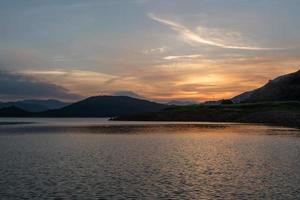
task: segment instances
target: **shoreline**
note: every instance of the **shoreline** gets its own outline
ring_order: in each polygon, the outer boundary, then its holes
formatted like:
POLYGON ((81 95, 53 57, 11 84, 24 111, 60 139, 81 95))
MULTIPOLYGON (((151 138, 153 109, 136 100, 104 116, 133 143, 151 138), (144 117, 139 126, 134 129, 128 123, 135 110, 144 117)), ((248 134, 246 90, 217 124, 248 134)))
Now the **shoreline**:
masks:
POLYGON ((126 121, 131 122, 135 122, 133 121, 140 122, 167 122, 190 123, 222 123, 237 124, 254 125, 272 126, 280 127, 285 128, 290 128, 298 130, 300 130, 300 124, 299 126, 295 126, 286 124, 277 123, 259 122, 250 122, 232 121, 195 121, 189 120, 185 121, 171 120, 136 120, 116 119, 109 119, 110 121, 114 121, 119 122, 117 121, 124 122, 126 121))
POLYGON ((300 102, 261 102, 263 103, 241 104, 219 105, 201 105, 183 106, 179 106, 167 109, 157 112, 152 112, 133 115, 115 117, 111 120, 122 121, 192 121, 199 122, 203 121, 208 122, 222 122, 262 124, 269 125, 282 126, 300 129, 300 102))

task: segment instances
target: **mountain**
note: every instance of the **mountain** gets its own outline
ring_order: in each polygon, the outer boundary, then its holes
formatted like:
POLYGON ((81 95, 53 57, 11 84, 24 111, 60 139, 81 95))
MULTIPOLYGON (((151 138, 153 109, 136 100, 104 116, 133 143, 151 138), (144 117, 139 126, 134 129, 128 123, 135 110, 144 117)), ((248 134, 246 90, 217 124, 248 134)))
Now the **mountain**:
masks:
POLYGON ((52 99, 44 100, 39 100, 32 99, 28 100, 23 100, 12 102, 0 102, 0 109, 2 108, 14 106, 19 108, 25 111, 34 112, 42 112, 48 110, 55 109, 59 109, 65 106, 69 105, 69 103, 67 103, 57 100, 52 99))
POLYGON ((239 103, 244 102, 252 95, 254 91, 248 91, 246 92, 245 92, 241 94, 230 99, 233 103, 239 103))
POLYGON ((28 112, 19 108, 15 106, 11 106, 9 107, 5 107, 0 109, 0 117, 28 117, 32 115, 32 113, 30 112, 28 112))
POLYGON ((49 109, 43 106, 37 105, 36 104, 24 103, 20 101, 21 102, 6 102, 0 103, 0 109, 3 108, 12 107, 16 107, 21 109, 25 111, 34 112, 39 112, 44 111, 49 109))
POLYGON ((281 76, 272 80, 271 80, 265 85, 257 89, 252 91, 246 92, 231 99, 234 103, 246 102, 251 103, 255 102, 272 101, 300 101, 300 70, 297 72, 281 76))
POLYGON ((19 101, 20 104, 20 102, 23 103, 30 104, 40 106, 46 108, 47 110, 54 109, 59 109, 64 107, 70 104, 70 103, 63 102, 55 99, 40 100, 30 99, 28 100, 19 101))
POLYGON ((175 105, 179 106, 188 105, 193 105, 198 103, 191 101, 183 101, 177 100, 173 100, 168 102, 167 101, 167 105, 175 105))
POLYGON ((206 101, 201 104, 205 105, 220 105, 222 102, 222 100, 216 100, 214 101, 206 101))
POLYGON ((145 100, 139 99, 134 98, 126 96, 94 96, 72 104, 65 107, 61 109, 54 110, 50 110, 45 112, 40 113, 40 116, 47 117, 111 117, 123 115, 127 115, 139 113, 150 112, 155 112, 163 109, 169 106, 157 103, 145 100))

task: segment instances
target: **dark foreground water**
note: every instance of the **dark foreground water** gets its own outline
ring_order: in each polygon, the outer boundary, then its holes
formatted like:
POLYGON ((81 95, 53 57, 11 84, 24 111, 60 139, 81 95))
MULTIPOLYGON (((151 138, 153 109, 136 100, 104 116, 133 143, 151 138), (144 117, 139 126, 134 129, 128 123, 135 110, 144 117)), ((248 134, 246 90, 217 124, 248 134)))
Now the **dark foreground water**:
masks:
POLYGON ((0 199, 152 199, 300 199, 300 131, 291 129, 252 125, 209 123, 161 123, 107 122, 101 119, 0 119, 0 199))

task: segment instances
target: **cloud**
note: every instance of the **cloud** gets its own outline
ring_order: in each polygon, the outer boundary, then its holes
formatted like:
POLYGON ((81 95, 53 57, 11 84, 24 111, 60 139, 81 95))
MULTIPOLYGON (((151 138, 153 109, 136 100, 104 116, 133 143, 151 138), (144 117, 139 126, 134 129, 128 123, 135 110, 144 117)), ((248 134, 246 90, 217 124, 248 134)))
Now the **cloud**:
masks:
POLYGON ((7 48, 5 49, 0 49, 0 69, 13 69, 22 67, 23 68, 27 68, 44 65, 47 63, 47 59, 44 54, 40 51, 30 48, 7 48))
MULTIPOLYGON (((128 91, 133 91, 143 97, 155 100, 170 101, 168 100, 180 99, 198 101, 213 100, 229 98, 245 91, 254 89, 264 84, 270 79, 283 74, 299 70, 299 56, 291 57, 278 56, 274 57, 265 55, 260 57, 254 56, 250 56, 246 57, 240 56, 213 58, 201 57, 193 59, 177 58, 159 63, 150 67, 139 66, 117 74, 107 74, 95 71, 77 70, 59 69, 37 70, 37 69, 22 71, 23 75, 36 77, 32 80, 41 80, 59 85, 69 91, 86 97, 95 95, 104 94, 108 95, 112 94, 127 95, 133 95, 128 91), (254 66, 257 70, 253 70, 254 66), (116 93, 114 91, 122 91, 116 93)), ((191 56, 189 55, 176 55, 179 56, 191 56)))
MULTIPOLYGON (((181 24, 167 19, 162 18, 154 14, 150 13, 149 12, 148 17, 151 19, 167 26, 178 33, 183 39, 191 43, 198 43, 227 49, 231 49, 250 50, 270 50, 273 48, 266 48, 253 46, 235 45, 229 45, 218 41, 217 42, 218 38, 207 38, 200 35, 181 24)), ((201 30, 201 27, 198 27, 198 30, 201 30)), ((207 28, 204 30, 209 31, 207 28)))
POLYGON ((42 80, 46 80, 47 82, 56 83, 64 88, 77 94, 81 94, 83 96, 92 96, 102 94, 107 92, 105 91, 106 86, 106 82, 115 78, 116 76, 108 74, 91 71, 83 70, 77 70, 55 69, 49 70, 22 70, 18 71, 18 72, 27 76, 32 75, 42 80))
POLYGON ((26 70, 22 71, 19 71, 20 73, 30 75, 30 74, 33 75, 49 75, 47 76, 56 75, 65 75, 66 73, 65 71, 59 70, 41 70, 43 71, 35 70, 26 70))
POLYGON ((0 71, 0 97, 3 99, 13 99, 36 98, 55 98, 65 100, 72 100, 79 99, 80 96, 72 93, 60 86, 50 83, 41 81, 37 79, 32 76, 16 73, 3 71, 0 71))
POLYGON ((163 47, 156 48, 146 49, 143 51, 143 54, 150 54, 157 53, 161 54, 165 52, 166 52, 166 50, 167 48, 163 46, 163 47))
POLYGON ((146 4, 151 2, 153 0, 134 0, 131 2, 138 4, 146 4))
POLYGON ((187 55, 173 56, 167 56, 162 59, 169 60, 184 59, 189 59, 203 57, 203 55, 197 54, 193 54, 191 55, 187 55))

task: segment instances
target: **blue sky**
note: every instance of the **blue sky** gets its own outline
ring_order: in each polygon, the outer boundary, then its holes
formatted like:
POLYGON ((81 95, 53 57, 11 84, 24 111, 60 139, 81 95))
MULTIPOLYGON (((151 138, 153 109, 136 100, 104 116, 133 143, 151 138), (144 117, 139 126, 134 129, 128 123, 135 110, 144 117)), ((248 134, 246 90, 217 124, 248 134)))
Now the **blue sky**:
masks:
POLYGON ((149 98, 159 100, 169 100, 176 99, 200 101, 231 97, 241 92, 255 88, 281 74, 292 72, 299 69, 300 39, 300 1, 295 0, 156 0, 18 0, 0 0, 0 82, 12 88, 9 93, 0 87, 0 99, 33 98, 56 98, 70 100, 98 94, 109 94, 119 91, 132 91, 149 98), (48 85, 51 92, 39 94, 32 91, 33 82, 44 88, 48 85), (23 87, 28 93, 21 92, 23 87))

